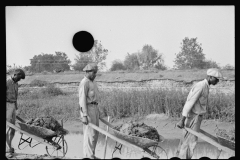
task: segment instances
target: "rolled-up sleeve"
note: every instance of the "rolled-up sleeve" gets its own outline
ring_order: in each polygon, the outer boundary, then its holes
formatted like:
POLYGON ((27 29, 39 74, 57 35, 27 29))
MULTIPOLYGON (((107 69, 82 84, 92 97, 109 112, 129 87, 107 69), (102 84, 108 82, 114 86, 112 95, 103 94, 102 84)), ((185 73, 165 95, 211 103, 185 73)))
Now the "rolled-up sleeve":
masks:
POLYGON ((80 83, 79 88, 79 100, 80 110, 82 107, 83 116, 88 116, 87 103, 87 95, 89 88, 88 83, 86 82, 82 82, 84 83, 80 83))
POLYGON ((196 86, 191 90, 189 97, 188 97, 183 109, 182 113, 182 117, 183 116, 187 117, 188 114, 193 107, 196 102, 200 97, 202 93, 203 87, 200 85, 196 86))

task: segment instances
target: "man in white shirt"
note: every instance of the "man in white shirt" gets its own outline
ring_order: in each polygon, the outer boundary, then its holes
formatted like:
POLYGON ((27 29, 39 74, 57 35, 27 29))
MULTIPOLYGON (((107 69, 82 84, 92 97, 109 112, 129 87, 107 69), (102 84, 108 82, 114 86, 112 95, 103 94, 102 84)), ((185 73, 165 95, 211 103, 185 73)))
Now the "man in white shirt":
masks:
MULTIPOLYGON (((198 132, 199 131, 202 120, 202 116, 207 110, 208 101, 209 89, 209 85, 216 85, 219 81, 219 79, 223 79, 223 77, 221 73, 220 73, 218 69, 213 68, 207 70, 207 78, 195 84, 190 91, 185 104, 183 108, 182 115, 182 119, 177 123, 177 127, 181 129, 185 127, 185 126, 192 129, 193 130, 198 132)), ((182 140, 180 142, 179 147, 177 152, 177 156, 182 159, 191 159, 193 155, 194 149, 197 143, 198 137, 189 133, 185 130, 183 131, 184 136, 182 140)))
POLYGON ((80 113, 82 120, 83 124, 83 158, 88 158, 95 159, 95 150, 98 138, 98 136, 99 132, 89 126, 88 125, 89 122, 97 126, 99 126, 99 112, 98 103, 99 91, 96 83, 94 80, 96 76, 98 69, 97 65, 94 63, 90 63, 82 70, 87 72, 86 73, 79 86, 79 97, 80 113))

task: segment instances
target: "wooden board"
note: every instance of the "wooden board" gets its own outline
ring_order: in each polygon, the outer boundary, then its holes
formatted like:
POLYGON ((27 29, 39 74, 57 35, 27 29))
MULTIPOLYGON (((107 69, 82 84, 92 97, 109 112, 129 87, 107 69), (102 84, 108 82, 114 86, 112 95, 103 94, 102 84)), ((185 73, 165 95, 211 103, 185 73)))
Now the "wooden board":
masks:
POLYGON ((235 150, 233 150, 227 147, 223 146, 220 144, 218 142, 217 138, 206 132, 200 129, 200 132, 197 132, 189 128, 185 127, 186 130, 192 134, 193 134, 198 137, 215 146, 219 149, 223 150, 229 153, 230 154, 234 155, 235 154, 235 150))

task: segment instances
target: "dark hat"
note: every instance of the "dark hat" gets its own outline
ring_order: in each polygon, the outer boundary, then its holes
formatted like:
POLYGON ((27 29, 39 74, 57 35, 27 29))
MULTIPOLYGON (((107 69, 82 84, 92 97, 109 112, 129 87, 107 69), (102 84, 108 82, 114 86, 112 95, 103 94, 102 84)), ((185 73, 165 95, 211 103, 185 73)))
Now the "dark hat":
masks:
POLYGON ((21 69, 15 69, 14 74, 16 74, 21 75, 21 79, 25 79, 25 74, 23 70, 21 69))
POLYGON ((87 64, 84 68, 83 71, 87 71, 98 70, 98 67, 96 63, 91 63, 87 64))

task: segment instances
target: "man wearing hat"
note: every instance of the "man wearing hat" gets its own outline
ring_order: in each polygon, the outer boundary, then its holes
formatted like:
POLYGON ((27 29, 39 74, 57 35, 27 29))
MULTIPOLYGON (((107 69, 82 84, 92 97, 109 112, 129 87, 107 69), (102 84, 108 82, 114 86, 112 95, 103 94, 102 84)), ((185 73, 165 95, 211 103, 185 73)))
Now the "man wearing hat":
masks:
MULTIPOLYGON (((14 75, 9 78, 7 78, 6 85, 6 115, 6 121, 11 122, 9 123, 15 124, 16 114, 17 113, 15 113, 18 108, 17 106, 18 88, 18 81, 22 80, 20 79, 25 79, 25 74, 23 70, 21 69, 17 69, 14 71, 14 75)), ((15 134, 15 130, 10 127, 7 126, 6 129, 6 146, 7 148, 6 153, 9 153, 8 158, 12 157, 14 152, 14 148, 12 148, 12 140, 15 134)))
POLYGON ((89 122, 97 126, 99 126, 99 114, 98 101, 99 91, 96 82, 93 80, 95 79, 98 68, 96 63, 90 63, 82 70, 86 72, 86 73, 84 77, 81 81, 79 87, 79 97, 80 113, 82 120, 83 124, 83 158, 96 158, 95 155, 95 150, 98 138, 98 131, 97 131, 90 127, 88 125, 89 122))
MULTIPOLYGON (((213 68, 207 70, 207 78, 195 84, 190 91, 185 104, 182 111, 182 119, 177 123, 177 127, 181 129, 185 127, 185 126, 192 129, 193 130, 198 132, 199 131, 202 120, 202 115, 207 111, 209 88, 210 85, 216 85, 219 81, 219 79, 223 79, 223 77, 221 73, 220 73, 218 69, 213 68)), ((194 149, 197 143, 198 137, 194 135, 189 133, 185 130, 183 132, 184 138, 180 141, 179 146, 177 153, 177 156, 182 159, 191 159, 193 155, 194 149)))

